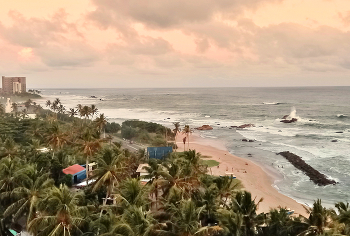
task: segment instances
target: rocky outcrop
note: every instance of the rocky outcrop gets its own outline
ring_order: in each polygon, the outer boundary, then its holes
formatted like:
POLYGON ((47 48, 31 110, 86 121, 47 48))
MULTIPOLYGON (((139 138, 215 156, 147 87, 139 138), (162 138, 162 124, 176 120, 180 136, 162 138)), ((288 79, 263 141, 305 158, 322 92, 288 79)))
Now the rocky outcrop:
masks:
POLYGON ((247 142, 254 142, 256 140, 247 139, 243 139, 240 141, 247 142))
POLYGON ((244 124, 236 127, 237 128, 244 128, 255 127, 255 125, 253 124, 244 124))
POLYGON ((212 130, 213 128, 209 125, 204 125, 202 126, 194 129, 201 130, 212 130))
POLYGON ((297 119, 295 118, 290 119, 292 120, 282 120, 279 122, 288 123, 292 123, 297 121, 297 119))
POLYGON ((324 186, 337 183, 333 180, 330 180, 323 174, 316 170, 305 162, 301 157, 287 151, 278 153, 284 157, 292 164, 298 169, 302 171, 316 184, 320 186, 324 186))

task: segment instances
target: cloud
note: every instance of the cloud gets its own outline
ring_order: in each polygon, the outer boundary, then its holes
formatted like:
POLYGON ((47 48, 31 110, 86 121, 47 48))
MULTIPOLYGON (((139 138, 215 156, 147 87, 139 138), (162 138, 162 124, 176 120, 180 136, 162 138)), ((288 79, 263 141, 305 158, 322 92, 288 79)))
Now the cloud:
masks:
POLYGON ((343 14, 339 12, 338 11, 338 16, 342 22, 345 26, 349 26, 350 24, 350 11, 348 11, 343 14))
POLYGON ((86 66, 90 66, 94 62, 99 59, 99 56, 95 49, 85 44, 81 44, 81 42, 77 41, 70 41, 66 43, 51 43, 43 47, 36 49, 35 52, 47 66, 54 67, 65 67, 86 66))
POLYGON ((92 0, 96 7, 95 11, 89 13, 88 18, 94 20, 104 27, 108 27, 113 26, 120 29, 121 25, 120 23, 135 22, 141 23, 151 28, 161 29, 174 28, 181 28, 184 24, 193 23, 201 23, 209 21, 213 18, 215 14, 220 13, 227 17, 233 18, 241 14, 245 10, 252 10, 256 9, 263 4, 269 3, 282 2, 282 0, 200 0, 202 1, 194 0, 160 1, 156 0, 143 1, 133 0, 126 2, 122 0, 92 0))
POLYGON ((56 12, 49 18, 27 18, 15 11, 10 11, 9 15, 13 23, 11 26, 5 26, 0 23, 0 36, 9 43, 13 45, 17 45, 20 49, 21 52, 24 48, 32 51, 36 59, 40 60, 49 67, 66 67, 83 66, 88 65, 97 60, 99 57, 96 50, 87 44, 81 32, 79 32, 78 27, 75 23, 68 22, 67 17, 67 13, 61 9, 56 12))

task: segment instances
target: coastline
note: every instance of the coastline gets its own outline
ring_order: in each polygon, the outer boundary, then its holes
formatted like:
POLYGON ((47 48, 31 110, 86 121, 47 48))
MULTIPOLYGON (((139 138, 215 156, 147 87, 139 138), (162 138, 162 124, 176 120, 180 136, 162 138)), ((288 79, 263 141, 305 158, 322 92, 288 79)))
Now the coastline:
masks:
MULTIPOLYGON (((244 189, 252 193, 252 197, 258 199, 263 198, 263 200, 259 206, 258 213, 264 212, 267 213, 271 208, 284 207, 292 209, 297 214, 306 215, 306 212, 302 205, 295 200, 281 193, 275 188, 273 186, 276 179, 271 174, 267 172, 260 166, 249 160, 230 154, 223 143, 217 140, 211 140, 200 137, 197 133, 190 135, 189 148, 206 156, 211 156, 211 158, 207 158, 220 162, 219 168, 215 167, 210 168, 213 175, 223 175, 227 172, 233 172, 238 179, 242 182, 244 189)), ((180 151, 183 150, 182 138, 185 136, 181 134, 177 138, 177 143, 180 151)), ((186 147, 187 149, 187 142, 186 147)))

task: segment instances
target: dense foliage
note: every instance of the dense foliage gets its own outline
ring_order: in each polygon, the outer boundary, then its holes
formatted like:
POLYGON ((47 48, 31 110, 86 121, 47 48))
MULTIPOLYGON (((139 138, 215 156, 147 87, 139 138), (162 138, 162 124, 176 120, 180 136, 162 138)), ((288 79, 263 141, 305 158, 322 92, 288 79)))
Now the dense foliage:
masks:
MULTIPOLYGON (((239 181, 228 177, 215 177, 207 174, 207 166, 203 164, 200 153, 189 149, 180 153, 174 153, 164 160, 146 160, 142 152, 132 153, 121 146, 108 141, 113 137, 102 138, 107 122, 103 114, 99 114, 96 107, 78 105, 77 109, 66 110, 58 99, 53 102, 47 101, 47 106, 51 111, 33 108, 37 113, 37 119, 25 119, 16 111, 11 114, 0 114, 0 235, 10 235, 9 229, 26 230, 32 235, 43 236, 63 235, 108 236, 116 235, 125 236, 159 236, 163 235, 178 236, 206 235, 219 236, 246 236, 259 235, 263 236, 308 235, 350 235, 350 208, 348 203, 339 202, 335 206, 337 211, 324 208, 320 200, 316 200, 312 208, 307 208, 304 216, 293 215, 285 208, 272 209, 266 213, 256 213, 262 199, 256 199, 249 192, 242 190, 239 181), (72 176, 63 174, 62 169, 74 164, 84 164, 93 161, 98 165, 88 176, 96 181, 81 190, 72 185, 72 176), (139 164, 147 162, 147 185, 135 173, 139 164)), ((121 126, 131 128, 144 135, 154 132, 162 132, 165 128, 157 124, 137 121, 127 121, 121 126)), ((175 128, 172 133, 173 138, 180 131, 179 124, 175 123, 175 128)), ((184 134, 191 133, 190 127, 186 125, 184 134)))

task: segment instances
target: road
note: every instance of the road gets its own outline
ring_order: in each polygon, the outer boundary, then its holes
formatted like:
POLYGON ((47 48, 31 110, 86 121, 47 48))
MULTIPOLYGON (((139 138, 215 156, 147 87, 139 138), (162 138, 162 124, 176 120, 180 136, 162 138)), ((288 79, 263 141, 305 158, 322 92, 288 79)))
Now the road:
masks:
POLYGON ((141 144, 132 143, 131 145, 129 140, 125 140, 121 138, 113 136, 112 142, 120 142, 122 145, 122 147, 128 149, 130 151, 135 152, 133 151, 138 151, 140 149, 144 149, 147 147, 141 144))

